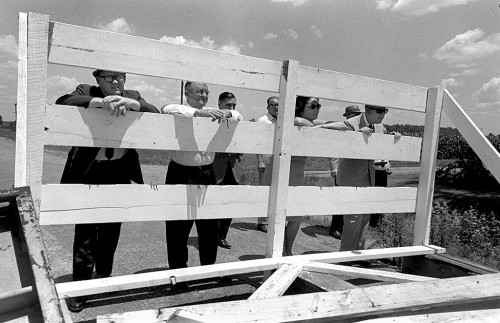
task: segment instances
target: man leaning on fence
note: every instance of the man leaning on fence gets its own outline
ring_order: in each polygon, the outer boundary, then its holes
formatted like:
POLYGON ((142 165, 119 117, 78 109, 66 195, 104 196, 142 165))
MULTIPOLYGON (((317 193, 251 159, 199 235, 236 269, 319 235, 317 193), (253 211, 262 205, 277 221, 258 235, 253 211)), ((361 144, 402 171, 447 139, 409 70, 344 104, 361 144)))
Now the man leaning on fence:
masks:
MULTIPOLYGON (((178 220, 166 222, 166 234, 169 269, 186 268, 188 260, 188 250, 187 245, 190 231, 195 222, 198 235, 199 256, 201 265, 207 265, 214 264, 217 256, 218 240, 218 219, 206 219, 204 220, 178 220)), ((165 184, 204 185, 216 185, 216 179, 213 164, 215 157, 215 152, 195 151, 169 151, 171 160, 168 167, 165 184)), ((161 113, 187 117, 203 117, 220 121, 227 119, 237 120, 241 119, 241 115, 235 110, 220 110, 216 108, 205 107, 208 101, 209 91, 206 83, 186 82, 185 87, 186 105, 178 104, 167 104, 161 108, 161 113)), ((181 283, 178 288, 187 287, 187 283, 181 283)))
MULTIPOLYGON (((88 147, 71 147, 61 179, 61 184, 129 184, 133 182, 143 184, 143 179, 137 152, 133 149, 88 147)), ((72 93, 64 95, 56 100, 56 104, 77 106, 87 108, 97 108, 106 110, 114 117, 124 116, 129 111, 151 112, 158 113, 157 108, 146 102, 137 91, 125 90, 126 73, 103 70, 95 70, 93 74, 98 86, 80 84, 72 93)), ((119 239, 121 223, 96 223, 92 224, 76 224, 73 251, 73 281, 109 277, 112 271, 114 255, 119 239)), ((68 308, 72 311, 77 312, 83 310, 85 306, 85 299, 80 297, 68 299, 68 308)))
MULTIPOLYGON (((340 158, 338 163, 337 182, 337 186, 366 187, 375 186, 375 169, 373 160, 340 158)), ((382 122, 385 116, 388 112, 388 108, 372 105, 365 105, 365 112, 359 115, 342 122, 333 123, 322 125, 320 127, 338 130, 349 131, 359 131, 369 136, 373 133, 384 134, 384 128, 382 122)), ((365 246, 366 236, 370 218, 370 214, 349 214, 344 216, 344 225, 341 240, 340 251, 362 250, 365 246)), ((369 262, 364 261, 358 263, 363 266, 370 266, 369 262)), ((396 137, 401 137, 400 133, 390 133, 396 137)))

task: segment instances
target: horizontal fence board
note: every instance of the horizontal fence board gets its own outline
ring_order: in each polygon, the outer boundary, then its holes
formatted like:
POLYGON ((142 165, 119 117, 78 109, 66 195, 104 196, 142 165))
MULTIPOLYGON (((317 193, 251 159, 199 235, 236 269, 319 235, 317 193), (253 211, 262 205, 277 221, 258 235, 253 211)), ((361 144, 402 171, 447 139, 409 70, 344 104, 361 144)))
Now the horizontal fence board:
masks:
POLYGON ((183 80, 189 80, 229 86, 274 92, 278 92, 282 62, 275 61, 228 53, 168 43, 163 41, 156 40, 55 22, 51 22, 52 33, 49 42, 49 63, 121 71, 136 74, 183 80))
POLYGON ((303 255, 298 255, 291 257, 270 258, 258 259, 194 267, 135 274, 82 281, 58 283, 56 288, 60 298, 72 297, 127 290, 147 287, 171 284, 171 278, 175 277, 176 283, 222 276, 256 272, 278 268, 282 264, 296 264, 305 265, 308 261, 334 263, 338 263, 361 260, 424 255, 443 253, 445 249, 429 246, 412 246, 406 247, 361 250, 354 252, 349 251, 339 252, 319 253, 303 255))
POLYGON ((309 67, 301 67, 299 71, 299 78, 298 95, 312 96, 316 97, 341 101, 375 105, 420 112, 425 112, 426 108, 427 88, 355 75, 309 67))
MULTIPOLYGON (((222 218, 244 218, 267 217, 269 186, 240 186, 167 185, 115 185, 51 184, 42 186, 40 225, 84 223, 151 221, 222 218), (78 198, 64 199, 60 196, 73 196, 78 198)), ((292 216, 346 214, 397 213, 414 212, 416 203, 416 188, 388 188, 376 187, 366 188, 344 187, 289 187, 287 215, 292 216)))
MULTIPOLYGON (((51 22, 51 35, 48 62, 57 64, 123 71, 136 74, 183 80, 192 80, 214 84, 273 92, 278 92, 282 62, 168 43, 161 41, 55 22, 51 22)), ((299 81, 298 94, 349 102, 366 103, 421 112, 425 112, 426 88, 343 73, 301 66, 299 72, 299 81)))
MULTIPOLYGON (((126 116, 118 118, 101 109, 91 109, 54 105, 48 105, 46 111, 45 144, 50 145, 111 147, 172 150, 233 152, 256 154, 272 154, 274 133, 275 126, 261 123, 228 121, 219 124, 206 118, 190 118, 148 113, 128 112, 126 116)), ((337 156, 346 158, 402 160, 407 161, 420 161, 421 138, 403 136, 397 142, 392 135, 373 134, 369 137, 357 132, 293 127, 293 137, 292 155, 301 156, 330 157, 337 156)))

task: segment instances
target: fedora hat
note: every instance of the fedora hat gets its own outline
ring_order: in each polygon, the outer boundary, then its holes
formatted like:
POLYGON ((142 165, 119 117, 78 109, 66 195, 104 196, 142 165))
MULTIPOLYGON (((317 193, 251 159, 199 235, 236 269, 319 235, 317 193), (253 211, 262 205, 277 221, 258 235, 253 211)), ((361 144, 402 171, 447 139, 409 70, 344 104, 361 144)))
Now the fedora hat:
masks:
POLYGON ((343 115, 345 118, 347 115, 354 114, 361 114, 361 112, 358 105, 352 105, 345 108, 345 113, 343 115))

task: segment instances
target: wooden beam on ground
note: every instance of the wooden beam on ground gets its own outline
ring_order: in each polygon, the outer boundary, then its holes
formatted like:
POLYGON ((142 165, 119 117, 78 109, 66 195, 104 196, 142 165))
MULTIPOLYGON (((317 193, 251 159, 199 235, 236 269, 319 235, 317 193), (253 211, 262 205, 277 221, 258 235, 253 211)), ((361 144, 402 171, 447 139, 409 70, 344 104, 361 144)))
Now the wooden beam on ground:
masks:
POLYGON ((310 96, 328 99, 334 99, 340 101, 375 105, 421 112, 426 112, 426 88, 411 85, 380 80, 366 77, 308 67, 301 66, 299 73, 299 78, 298 95, 310 96))
POLYGON ((43 154, 44 109, 46 104, 47 76, 47 58, 49 22, 48 16, 34 13, 19 13, 19 41, 18 74, 16 129, 16 140, 15 187, 30 186, 35 206, 39 207, 40 195, 40 188, 42 180, 43 154))
POLYGON ((445 89, 444 96, 443 109, 449 119, 453 123, 470 146, 485 165, 486 167, 500 184, 500 154, 491 143, 484 135, 449 92, 445 89))
MULTIPOLYGON (((177 220, 191 219, 238 218, 253 218, 257 216, 266 217, 270 190, 269 186, 234 186, 160 185, 156 186, 146 185, 95 185, 73 184, 42 184, 40 225, 56 225, 80 223, 92 223, 177 220), (79 196, 75 199, 60 199, 64 195, 79 196)), ((346 187, 289 187, 287 206, 287 216, 384 213, 415 212, 416 188, 393 188, 371 187, 364 188, 346 187), (310 203, 302 203, 305 198, 310 203)))
POLYGON ((280 104, 278 117, 275 126, 275 132, 273 150, 273 154, 272 179, 269 194, 267 214, 268 216, 268 227, 265 257, 281 257, 283 253, 284 235, 288 205, 288 189, 291 158, 292 153, 291 148, 292 132, 294 123, 299 65, 297 61, 290 60, 284 62, 280 79, 279 100, 280 104))
POLYGON ((344 280, 333 275, 307 271, 303 271, 290 287, 287 291, 285 295, 291 295, 309 293, 313 292, 334 291, 351 289, 358 288, 358 287, 344 280))
POLYGON ((403 274, 396 272, 385 271, 379 270, 360 268, 355 267, 315 262, 309 262, 304 265, 304 271, 323 273, 353 277, 358 278, 362 278, 395 283, 410 282, 427 281, 433 279, 433 278, 419 276, 415 275, 403 274))
POLYGON ((484 266, 459 258, 444 254, 432 255, 408 257, 403 258, 403 262, 402 271, 405 273, 425 276, 439 278, 447 278, 468 276, 480 274, 498 273, 498 270, 484 266))
POLYGON ((249 298, 249 300, 258 299, 270 298, 282 296, 290 286, 301 273, 303 268, 301 265, 283 264, 280 268, 273 273, 272 276, 265 281, 249 298))
POLYGON ((339 252, 323 253, 277 258, 269 258, 203 266, 130 275, 91 280, 62 283, 56 284, 56 288, 60 298, 90 295, 148 287, 171 284, 171 278, 175 277, 176 282, 185 282, 195 280, 211 278, 229 275, 233 275, 277 269, 281 264, 302 264, 308 261, 317 261, 333 263, 351 261, 420 255, 444 252, 444 249, 430 246, 413 246, 407 247, 363 250, 359 253, 349 252, 339 252))
POLYGON ((432 212, 434 189, 434 183, 440 125, 442 106, 442 87, 437 87, 428 89, 427 100, 427 105, 421 156, 419 181, 417 195, 417 200, 414 229, 414 245, 425 245, 429 244, 430 224, 432 212))
MULTIPOLYGON (((252 154, 273 154, 274 125, 250 122, 229 120, 220 124, 213 122, 206 118, 190 118, 139 112, 128 112, 126 116, 117 118, 101 109, 87 109, 80 107, 53 105, 47 105, 45 112, 45 131, 44 144, 49 145, 150 149, 196 151, 210 151, 252 154)), ((368 159, 383 159, 410 161, 420 161, 421 138, 405 136, 396 141, 392 135, 374 134, 367 139, 361 133, 336 131, 292 126, 291 133, 293 144, 290 148, 293 156, 305 156, 322 157, 341 156, 345 158, 368 159)))
POLYGON ((491 309, 468 311, 460 311, 440 313, 436 313, 412 315, 371 319, 362 321, 365 323, 393 323, 391 322, 406 323, 423 322, 428 323, 465 322, 497 323, 500 317, 500 308, 498 309, 491 309))
MULTIPOLYGON (((181 307, 192 312, 203 315, 209 320, 239 322, 290 322, 300 320, 312 322, 339 319, 360 318, 384 314, 389 314, 432 307, 439 307, 457 304, 465 304, 490 300, 500 300, 500 289, 497 288, 500 283, 500 273, 480 276, 456 278, 399 284, 367 287, 344 291, 285 296, 272 299, 260 299, 207 304, 181 307)), ((97 322, 160 322, 178 308, 175 307, 99 316, 97 322)))
POLYGON ((19 216, 19 220, 24 238, 25 244, 24 248, 28 253, 35 285, 42 312, 43 317, 46 322, 65 322, 63 312, 60 304, 48 258, 38 221, 35 207, 28 187, 19 189, 19 195, 17 201, 19 216))

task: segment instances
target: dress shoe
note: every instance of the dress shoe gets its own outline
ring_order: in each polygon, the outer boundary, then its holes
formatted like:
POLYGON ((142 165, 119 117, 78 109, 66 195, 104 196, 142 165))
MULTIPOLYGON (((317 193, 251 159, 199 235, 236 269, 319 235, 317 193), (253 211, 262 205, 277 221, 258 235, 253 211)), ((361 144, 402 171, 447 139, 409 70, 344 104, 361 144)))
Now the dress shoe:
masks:
POLYGON ((81 312, 85 307, 85 299, 82 297, 76 297, 72 298, 66 299, 68 309, 72 312, 76 312, 74 313, 81 312))
POLYGON ((268 225, 266 224, 258 224, 257 226, 257 230, 266 233, 268 232, 268 225))
POLYGON ((226 249, 231 249, 231 245, 228 243, 226 239, 219 239, 218 242, 218 246, 226 249))
POLYGON ((339 239, 340 240, 342 236, 342 234, 338 231, 329 231, 329 235, 336 239, 339 239))
POLYGON ((228 284, 232 282, 232 277, 230 276, 223 276, 219 278, 218 281, 219 284, 228 284))

